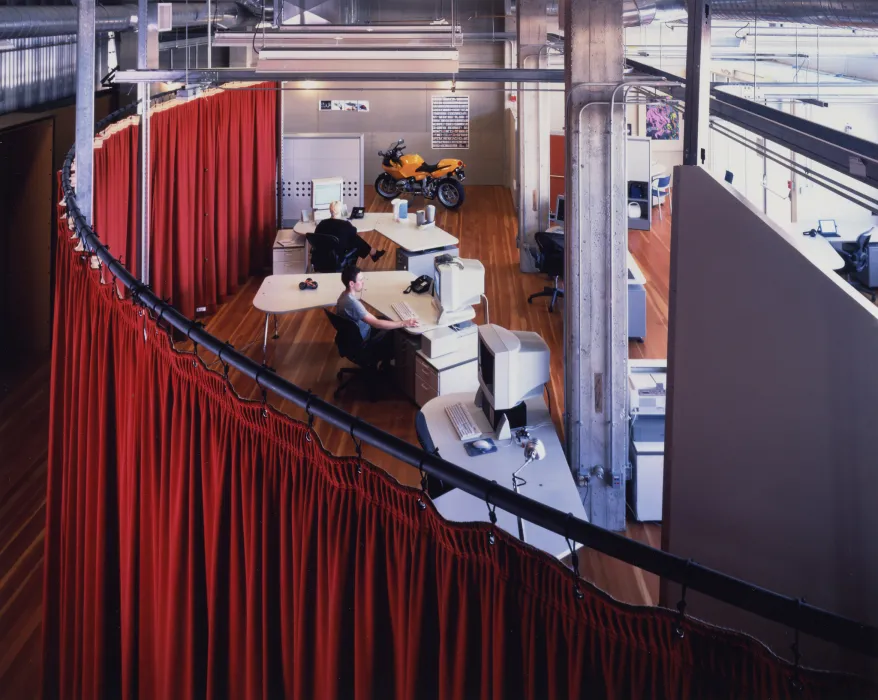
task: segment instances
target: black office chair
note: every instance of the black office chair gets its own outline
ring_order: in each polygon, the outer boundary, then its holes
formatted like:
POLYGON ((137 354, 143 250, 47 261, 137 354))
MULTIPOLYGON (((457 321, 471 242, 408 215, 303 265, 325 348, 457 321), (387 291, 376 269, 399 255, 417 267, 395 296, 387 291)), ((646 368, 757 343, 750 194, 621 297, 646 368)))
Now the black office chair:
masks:
POLYGON ((377 387, 381 380, 381 376, 378 370, 379 357, 376 348, 370 346, 363 340, 357 323, 353 320, 324 309, 326 315, 336 332, 334 341, 341 357, 354 363, 358 367, 345 367, 340 369, 337 374, 338 381, 343 381, 332 396, 337 399, 343 390, 359 378, 365 382, 370 400, 375 401, 377 394, 377 387), (345 375, 352 375, 344 382, 345 375))
POLYGON ((319 273, 340 272, 345 267, 356 262, 356 250, 349 251, 343 255, 338 254, 339 242, 337 237, 326 234, 311 233, 306 235, 310 250, 310 263, 313 271, 319 273))
POLYGON ((858 279, 867 269, 869 265, 869 250, 872 228, 857 237, 854 249, 839 251, 845 262, 845 267, 842 272, 850 284, 860 291, 869 296, 873 303, 877 299, 874 291, 865 285, 858 279))
POLYGON ((564 275, 564 234, 559 233, 537 232, 535 238, 538 248, 538 253, 536 257, 536 263, 539 271, 553 277, 554 282, 552 287, 544 287, 543 291, 528 296, 528 303, 532 303, 533 298, 546 296, 551 298, 548 309, 552 313, 557 299, 564 296, 564 291, 558 288, 558 279, 564 275))
MULTIPOLYGON (((417 438, 423 450, 434 455, 439 456, 439 451, 434 444, 427 425, 425 417, 421 410, 417 412, 415 420, 415 425, 417 438)), ((453 487, 446 485, 441 479, 427 475, 427 492, 431 499, 434 499, 441 495, 450 491, 453 487)))

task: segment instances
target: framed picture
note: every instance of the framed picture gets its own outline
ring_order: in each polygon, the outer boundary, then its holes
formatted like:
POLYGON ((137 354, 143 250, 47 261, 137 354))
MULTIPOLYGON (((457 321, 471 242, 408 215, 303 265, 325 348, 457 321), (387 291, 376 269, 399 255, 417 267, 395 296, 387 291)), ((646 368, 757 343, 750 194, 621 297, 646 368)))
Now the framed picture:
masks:
POLYGON ((319 100, 319 111, 335 111, 358 112, 369 112, 369 102, 365 100, 319 100))
POLYGON ((646 114, 646 125, 647 137, 654 140, 679 140, 680 136, 680 112, 675 106, 666 104, 648 106, 646 114))

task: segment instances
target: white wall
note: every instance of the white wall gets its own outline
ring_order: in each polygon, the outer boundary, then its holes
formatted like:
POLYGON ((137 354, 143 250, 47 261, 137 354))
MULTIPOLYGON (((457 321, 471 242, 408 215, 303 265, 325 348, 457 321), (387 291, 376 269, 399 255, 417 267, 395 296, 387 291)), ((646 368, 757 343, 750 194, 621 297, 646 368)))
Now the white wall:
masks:
MULTIPOLYGON (((283 92, 285 133, 365 133, 366 184, 371 184, 383 170, 377 153, 399 138, 405 138, 408 154, 418 153, 430 163, 443 158, 458 158, 466 164, 467 184, 482 185, 506 185, 508 179, 505 171, 507 139, 504 134, 504 111, 505 95, 500 84, 459 84, 457 94, 470 96, 470 149, 431 149, 431 107, 433 94, 450 94, 450 84, 408 83, 331 83, 333 88, 317 83, 314 89, 283 92), (318 111, 320 99, 367 99, 371 105, 369 113, 318 111)), ((461 64, 470 67, 503 64, 503 44, 472 43, 461 48, 461 64)))
MULTIPOLYGON (((878 625, 878 506, 878 446, 874 427, 878 422, 878 309, 834 274, 817 268, 796 249, 790 239, 734 190, 700 168, 683 168, 676 170, 670 306, 668 433, 665 474, 663 546, 672 553, 853 618, 878 625)), ((787 658, 793 633, 702 596, 689 595, 687 614, 754 634, 787 658)), ((865 669, 863 660, 806 637, 801 645, 806 665, 865 669)), ((680 597, 677 586, 663 586, 662 603, 673 606, 680 597)))

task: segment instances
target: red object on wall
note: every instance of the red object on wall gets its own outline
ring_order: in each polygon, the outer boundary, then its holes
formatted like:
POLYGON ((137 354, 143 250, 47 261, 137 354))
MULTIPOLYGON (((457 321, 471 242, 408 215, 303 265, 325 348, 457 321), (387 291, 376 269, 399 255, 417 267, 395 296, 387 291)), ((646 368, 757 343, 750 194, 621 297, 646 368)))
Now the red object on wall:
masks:
POLYGON ((557 196, 565 194, 565 185, 566 145, 564 133, 560 134, 552 133, 550 136, 550 208, 554 214, 557 196))

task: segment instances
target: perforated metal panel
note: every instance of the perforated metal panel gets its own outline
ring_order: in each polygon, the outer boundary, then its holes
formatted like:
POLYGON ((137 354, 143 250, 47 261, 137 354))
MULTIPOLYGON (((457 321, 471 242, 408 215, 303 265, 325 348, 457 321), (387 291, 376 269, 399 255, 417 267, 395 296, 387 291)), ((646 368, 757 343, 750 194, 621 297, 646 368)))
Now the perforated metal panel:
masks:
POLYGON ((343 177, 343 201, 350 208, 363 205, 364 155, 364 134, 290 134, 283 137, 283 148, 282 217, 285 226, 290 225, 300 218, 302 209, 311 209, 311 180, 315 178, 343 177))

